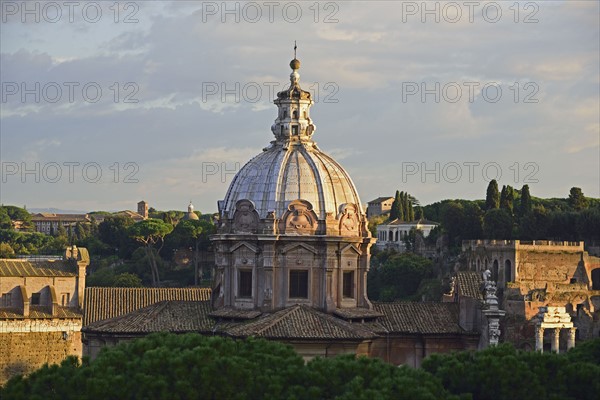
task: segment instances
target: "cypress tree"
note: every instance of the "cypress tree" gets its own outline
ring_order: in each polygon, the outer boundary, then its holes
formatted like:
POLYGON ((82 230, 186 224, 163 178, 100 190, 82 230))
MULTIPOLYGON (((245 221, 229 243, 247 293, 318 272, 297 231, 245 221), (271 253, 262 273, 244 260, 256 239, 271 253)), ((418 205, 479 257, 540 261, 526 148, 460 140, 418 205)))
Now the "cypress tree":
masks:
POLYGON ((399 213, 400 195, 399 191, 397 190, 395 194, 395 197, 391 207, 389 219, 392 220, 396 219, 399 217, 399 213))
POLYGON ((398 209, 398 218, 400 221, 404 221, 405 220, 404 203, 404 192, 400 192, 399 196, 398 209))
POLYGON ((486 210, 498 208, 499 206, 499 198, 500 200, 497 181, 495 180, 491 180, 487 188, 486 198, 486 202, 485 204, 486 210))
POLYGON ((500 197, 500 202, 499 207, 506 210, 507 210, 511 215, 513 211, 513 207, 514 193, 513 188, 509 185, 504 185, 501 192, 500 197))
POLYGON ((528 213, 532 210, 532 204, 531 197, 529 189, 529 186, 526 184, 522 186, 521 192, 520 207, 520 211, 522 215, 526 215, 528 213))

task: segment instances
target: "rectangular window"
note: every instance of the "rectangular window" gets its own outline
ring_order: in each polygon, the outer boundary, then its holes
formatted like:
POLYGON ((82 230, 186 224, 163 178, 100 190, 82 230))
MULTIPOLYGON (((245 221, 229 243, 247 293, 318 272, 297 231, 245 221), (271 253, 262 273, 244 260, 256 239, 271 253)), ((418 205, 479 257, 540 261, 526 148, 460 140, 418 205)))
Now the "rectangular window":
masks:
POLYGON ((32 293, 31 300, 31 305, 40 305, 40 301, 41 297, 40 293, 32 293))
POLYGON ((291 270, 289 277, 289 298, 308 298, 308 271, 304 270, 291 270))
POLYGON ((2 295, 2 306, 5 307, 10 307, 12 306, 11 297, 11 293, 6 293, 2 295))
POLYGON ((294 135, 298 135, 298 126, 294 125, 292 127, 292 134, 294 135))
POLYGON ((239 297, 244 298, 252 298, 252 270, 239 270, 239 297))
POLYGON ((70 299, 70 293, 63 293, 61 297, 61 302, 62 306, 68 306, 70 299))
POLYGON ((353 288, 354 284, 354 274, 353 270, 348 272, 344 272, 343 275, 343 297, 348 298, 354 298, 354 292, 353 288))

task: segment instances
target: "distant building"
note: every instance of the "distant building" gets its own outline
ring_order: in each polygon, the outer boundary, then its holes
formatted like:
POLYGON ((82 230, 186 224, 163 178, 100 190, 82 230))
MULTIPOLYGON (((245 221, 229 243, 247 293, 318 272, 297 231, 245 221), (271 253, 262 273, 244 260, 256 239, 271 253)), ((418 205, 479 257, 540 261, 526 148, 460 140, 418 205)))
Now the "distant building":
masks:
POLYGON ((188 210, 187 213, 185 213, 182 219, 185 220, 199 220, 198 214, 194 213, 194 207, 192 203, 190 202, 188 206, 188 210))
POLYGON ((462 242, 462 268, 479 273, 489 270, 490 280, 497 282, 498 294, 501 308, 506 311, 506 317, 502 323, 502 341, 510 342, 519 348, 562 351, 573 345, 575 340, 593 338, 600 336, 600 258, 591 256, 585 251, 583 242, 558 242, 542 240, 529 241, 517 240, 471 240, 462 242), (555 320, 555 324, 548 324, 548 320, 555 320))
POLYGON ((144 220, 148 218, 149 214, 149 208, 148 203, 142 200, 143 201, 138 202, 137 207, 137 213, 142 216, 144 220))
POLYGON ((89 264, 89 256, 86 248, 68 247, 62 260, 34 259, 0 259, 0 293, 2 297, 0 304, 0 385, 13 375, 30 372, 46 363, 59 363, 68 355, 82 356, 81 332, 86 269, 89 264))
POLYGON ((32 215, 32 222, 35 226, 36 231, 41 233, 48 234, 56 233, 60 224, 66 229, 70 226, 73 227, 78 223, 87 223, 91 222, 91 217, 87 214, 67 214, 45 213, 39 213, 32 215))
POLYGON ((370 217, 386 214, 390 212, 392 204, 394 200, 394 197, 379 197, 367 203, 367 208, 366 212, 367 218, 372 218, 370 217))
POLYGON ((377 240, 376 247, 383 249, 393 249, 401 252, 405 250, 405 244, 404 240, 410 233, 411 229, 415 229, 421 232, 425 239, 435 227, 439 226, 439 223, 423 219, 407 222, 396 219, 377 226, 377 240))

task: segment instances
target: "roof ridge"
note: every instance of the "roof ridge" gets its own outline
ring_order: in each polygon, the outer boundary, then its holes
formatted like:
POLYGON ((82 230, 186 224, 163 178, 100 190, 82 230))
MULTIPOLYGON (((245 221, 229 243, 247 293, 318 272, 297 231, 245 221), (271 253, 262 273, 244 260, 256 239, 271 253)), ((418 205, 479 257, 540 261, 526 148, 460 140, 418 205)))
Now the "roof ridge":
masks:
MULTIPOLYGON (((257 330, 256 332, 259 333, 263 332, 272 327, 277 323, 278 323, 285 317, 297 310, 300 309, 301 305, 297 304, 296 304, 288 308, 285 308, 276 312, 272 314, 271 314, 274 318, 275 317, 271 323, 262 328, 257 330), (276 317, 274 316, 278 314, 278 313, 282 313, 276 317)), ((268 315, 264 318, 268 318, 269 315, 268 315)))

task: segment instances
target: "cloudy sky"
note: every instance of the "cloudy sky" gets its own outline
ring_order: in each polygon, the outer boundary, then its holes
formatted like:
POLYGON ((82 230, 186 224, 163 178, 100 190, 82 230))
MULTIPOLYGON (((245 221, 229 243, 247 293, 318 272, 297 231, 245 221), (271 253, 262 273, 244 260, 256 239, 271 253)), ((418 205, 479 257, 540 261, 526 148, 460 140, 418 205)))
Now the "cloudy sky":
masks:
POLYGON ((270 127, 277 114, 271 95, 288 84, 295 39, 301 64, 301 86, 314 93, 313 119, 318 127, 314 137, 321 149, 335 157, 351 174, 363 202, 404 189, 426 204, 448 198, 483 198, 490 178, 518 188, 527 183, 535 197, 566 197, 571 186, 579 186, 587 196, 600 197, 599 8, 598 1, 488 2, 356 2, 210 2, 188 1, 26 2, 1 0, 1 79, 2 83, 0 155, 2 161, 1 202, 32 208, 52 207, 81 211, 133 209, 142 198, 158 209, 185 209, 190 200, 203 212, 215 212, 236 170, 272 140, 270 127))

